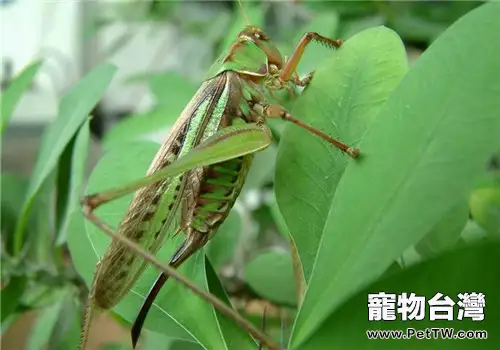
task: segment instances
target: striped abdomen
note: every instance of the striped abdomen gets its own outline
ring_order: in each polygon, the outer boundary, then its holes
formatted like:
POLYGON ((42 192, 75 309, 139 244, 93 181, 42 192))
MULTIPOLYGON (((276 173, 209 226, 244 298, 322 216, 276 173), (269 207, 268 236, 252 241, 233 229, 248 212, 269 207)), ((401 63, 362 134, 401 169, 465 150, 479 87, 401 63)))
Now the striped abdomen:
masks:
POLYGON ((215 232, 227 217, 242 189, 253 158, 253 154, 248 155, 217 164, 206 167, 203 172, 202 180, 200 184, 197 198, 195 198, 188 224, 194 230, 211 235, 215 232))

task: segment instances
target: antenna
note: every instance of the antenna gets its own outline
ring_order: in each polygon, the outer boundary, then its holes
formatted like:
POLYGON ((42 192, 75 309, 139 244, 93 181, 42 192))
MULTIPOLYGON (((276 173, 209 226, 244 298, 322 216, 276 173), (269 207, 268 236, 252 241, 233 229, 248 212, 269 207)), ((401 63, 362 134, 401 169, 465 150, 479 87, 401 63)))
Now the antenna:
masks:
POLYGON ((250 23, 245 11, 244 6, 243 8, 242 0, 238 0, 238 2, 240 6, 243 16, 247 25, 250 25, 250 23))

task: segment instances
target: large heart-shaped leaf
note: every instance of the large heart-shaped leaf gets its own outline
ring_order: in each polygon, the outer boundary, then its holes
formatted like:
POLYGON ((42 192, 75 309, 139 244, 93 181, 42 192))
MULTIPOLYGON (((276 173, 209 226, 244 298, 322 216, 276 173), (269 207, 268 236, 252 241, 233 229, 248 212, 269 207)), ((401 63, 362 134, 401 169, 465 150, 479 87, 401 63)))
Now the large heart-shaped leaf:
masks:
MULTIPOLYGON (((354 144, 358 142, 386 99, 399 82, 407 70, 407 60, 403 45, 397 35, 389 29, 379 27, 364 32, 347 41, 340 49, 330 54, 324 65, 317 70, 311 83, 297 101, 292 111, 294 116, 309 123, 332 136, 339 137, 345 142, 354 144)), ((315 257, 322 237, 325 232, 325 225, 332 209, 333 197, 338 183, 345 169, 349 158, 319 138, 293 125, 289 125, 280 142, 277 162, 276 181, 276 193, 279 206, 297 247, 303 267, 306 280, 310 277, 315 257)))

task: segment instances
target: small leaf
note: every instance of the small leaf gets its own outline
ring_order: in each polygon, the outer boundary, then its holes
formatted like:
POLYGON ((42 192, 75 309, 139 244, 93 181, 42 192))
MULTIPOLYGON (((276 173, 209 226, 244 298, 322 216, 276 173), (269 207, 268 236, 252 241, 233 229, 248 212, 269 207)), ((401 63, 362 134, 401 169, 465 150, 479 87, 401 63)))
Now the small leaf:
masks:
POLYGON ((263 297, 277 303, 289 305, 297 305, 297 294, 294 277, 292 259, 289 253, 275 252, 268 252, 256 256, 245 268, 245 280, 253 290, 263 297))
POLYGON ((22 212, 16 229, 14 247, 14 251, 19 253, 24 242, 24 233, 27 223, 29 215, 36 197, 42 185, 50 174, 54 171, 59 158, 69 141, 70 141, 104 93, 112 78, 116 70, 115 66, 108 64, 104 64, 95 68, 74 86, 61 100, 57 119, 48 127, 43 136, 36 163, 27 192, 22 212))
POLYGON ((39 70, 43 62, 41 61, 36 61, 27 66, 10 84, 8 88, 0 95, 1 120, 0 125, 0 135, 3 135, 3 133, 12 116, 16 106, 22 96, 30 87, 36 74, 39 70))
MULTIPOLYGON (((219 322, 220 328, 227 346, 227 349, 245 349, 254 350, 256 346, 255 342, 252 337, 227 317, 215 309, 216 316, 219 322)), ((219 299, 229 306, 231 306, 230 300, 217 276, 216 272, 210 264, 208 260, 206 260, 205 265, 207 280, 210 292, 219 299)))
POLYGON ((159 170, 149 176, 140 178, 118 187, 110 189, 117 198, 136 190, 155 181, 167 179, 185 172, 192 169, 218 163, 260 151, 266 148, 272 143, 272 139, 268 129, 262 127, 261 125, 243 123, 245 124, 234 125, 218 130, 217 133, 207 138, 183 156, 169 164, 169 166, 159 170))
POLYGON ((27 226, 28 228, 24 247, 27 252, 23 258, 24 261, 39 268, 42 268, 54 274, 58 271, 54 260, 53 247, 53 229, 55 212, 53 196, 53 192, 55 181, 55 171, 49 174, 44 182, 39 189, 30 212, 27 226))
POLYGON ((81 127, 76 136, 74 147, 72 148, 69 186, 67 192, 67 205, 64 209, 60 228, 57 235, 57 239, 56 243, 59 245, 65 243, 71 213, 80 210, 80 198, 82 191, 82 186, 84 182, 85 170, 90 139, 89 124, 88 119, 81 127))

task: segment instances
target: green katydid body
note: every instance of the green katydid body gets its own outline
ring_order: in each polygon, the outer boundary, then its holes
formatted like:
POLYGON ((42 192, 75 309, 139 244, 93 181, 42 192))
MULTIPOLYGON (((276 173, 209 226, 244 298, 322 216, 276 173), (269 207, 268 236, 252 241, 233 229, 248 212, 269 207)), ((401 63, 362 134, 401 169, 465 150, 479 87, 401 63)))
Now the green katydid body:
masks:
MULTIPOLYGON (((272 140, 270 129, 265 124, 266 117, 281 117, 307 129, 355 157, 357 151, 302 123, 287 113, 277 104, 271 105, 272 91, 291 88, 287 84, 306 85, 296 76, 295 68, 306 45, 313 39, 337 48, 338 42, 322 37, 315 33, 307 33, 298 45, 294 55, 284 64, 280 53, 265 34, 257 27, 247 26, 238 36, 234 43, 220 56, 210 70, 207 78, 180 116, 152 162, 147 174, 154 176, 164 171, 173 163, 189 154, 197 146, 222 141, 223 137, 231 136, 249 129, 233 127, 239 124, 254 124, 269 141, 261 142, 255 150, 265 148, 272 140), (225 135, 226 128, 231 128, 231 135, 225 135)), ((124 218, 117 230, 117 234, 125 237, 153 254, 161 248, 168 233, 175 231, 184 231, 186 237, 168 264, 176 268, 207 243, 227 217, 241 191, 253 158, 252 150, 246 151, 246 145, 244 151, 225 158, 219 162, 197 167, 171 177, 148 183, 137 190, 124 218), (180 210, 180 225, 174 228, 175 219, 180 210)), ((97 267, 90 298, 89 311, 94 305, 101 309, 109 309, 116 305, 128 292, 148 264, 117 240, 113 240, 97 267)), ((135 346, 148 311, 160 289, 167 279, 167 274, 161 274, 149 294, 132 328, 132 341, 135 346)), ((81 344, 86 342, 90 316, 88 311, 81 344)), ((91 204, 97 196, 88 196, 86 205, 95 208, 98 204, 91 204)))
MULTIPOLYGON (((197 221, 193 211, 190 216, 188 208, 192 208, 195 198, 202 189, 202 169, 193 169, 192 171, 176 176, 172 180, 155 183, 137 191, 117 231, 153 253, 160 249, 167 234, 171 230, 178 210, 182 206, 182 224, 186 230, 190 227, 186 219, 197 221)), ((230 117, 220 111, 232 108, 227 105, 229 100, 229 91, 223 82, 226 78, 225 74, 204 83, 188 105, 172 129, 170 134, 156 155, 148 171, 148 175, 168 166, 172 162, 186 154, 201 141, 214 134, 219 128, 231 123, 230 117)), ((100 262, 99 270, 95 282, 95 301, 98 307, 108 309, 116 305, 117 301, 127 293, 131 286, 147 266, 147 263, 137 258, 134 254, 117 242, 113 241, 100 262)), ((196 222, 199 229, 203 229, 203 223, 196 222)))
MULTIPOLYGON (((153 254, 161 248, 168 233, 172 231, 176 213, 181 210, 180 229, 185 232, 186 238, 170 261, 170 266, 177 267, 206 244, 229 214, 244 184, 253 156, 249 154, 217 164, 191 170, 168 181, 159 181, 137 191, 117 232, 144 247, 153 254)), ((269 76, 270 63, 281 65, 281 56, 273 46, 268 44, 267 38, 260 29, 249 26, 239 35, 237 40, 216 62, 210 70, 208 79, 202 85, 180 116, 152 162, 147 174, 153 174, 189 152, 197 145, 221 129, 237 123, 259 123, 264 127, 265 119, 251 108, 254 104, 267 99, 262 80, 269 76)), ((96 306, 102 309, 111 309, 125 296, 147 265, 132 252, 118 242, 113 240, 100 262, 94 280, 93 298, 96 306)), ((161 275, 151 292, 135 324, 134 346, 147 312, 160 288, 166 280, 166 275, 161 275)))

